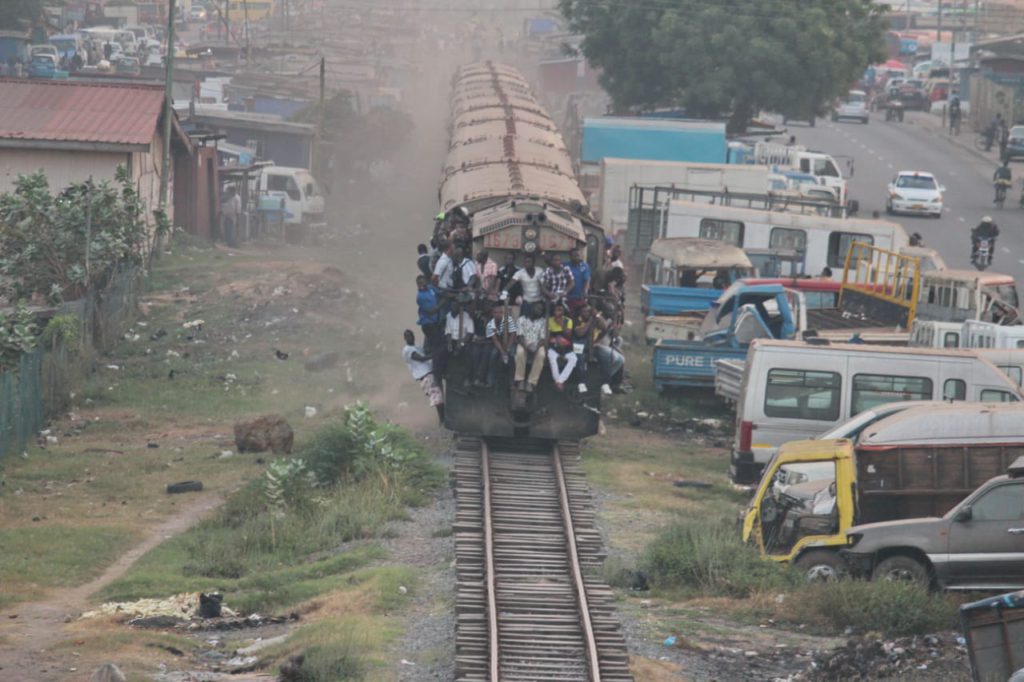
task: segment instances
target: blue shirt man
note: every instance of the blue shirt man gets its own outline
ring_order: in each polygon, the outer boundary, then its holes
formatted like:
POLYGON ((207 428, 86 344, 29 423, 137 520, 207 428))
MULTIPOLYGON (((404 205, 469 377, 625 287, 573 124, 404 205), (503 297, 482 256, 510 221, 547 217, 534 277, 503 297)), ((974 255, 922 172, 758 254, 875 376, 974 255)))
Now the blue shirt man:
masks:
POLYGON ((584 304, 589 293, 591 278, 591 272, 588 264, 583 260, 580 252, 577 248, 570 252, 570 263, 568 266, 573 276, 573 285, 566 297, 570 310, 574 311, 584 304))
POLYGON ((419 316, 417 324, 422 326, 436 325, 439 321, 438 296, 437 289, 432 285, 428 284, 426 278, 421 275, 417 279, 417 284, 418 290, 416 298, 419 316))

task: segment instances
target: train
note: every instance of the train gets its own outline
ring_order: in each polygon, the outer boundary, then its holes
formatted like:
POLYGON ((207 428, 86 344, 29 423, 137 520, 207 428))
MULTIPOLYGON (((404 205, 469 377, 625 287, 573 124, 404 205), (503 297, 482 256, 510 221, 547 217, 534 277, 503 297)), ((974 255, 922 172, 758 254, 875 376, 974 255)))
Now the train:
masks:
MULTIPOLYGON (((558 253, 566 261, 571 250, 579 248, 595 274, 602 264, 605 245, 603 229, 593 218, 578 183, 571 157, 557 127, 544 107, 538 102, 524 76, 513 67, 488 61, 461 66, 453 76, 450 104, 449 147, 439 188, 440 220, 469 222, 474 257, 483 248, 500 265, 512 253, 520 266, 525 255, 535 255, 538 267, 544 267, 544 259, 558 253)), ((576 440, 597 433, 600 413, 600 390, 558 392, 547 375, 531 393, 513 386, 510 366, 498 375, 497 387, 486 389, 467 385, 472 372, 469 352, 451 357, 443 383, 446 427, 458 433, 489 437, 524 437, 555 440, 576 440)), ((597 362, 590 362, 585 381, 596 390, 597 362)))

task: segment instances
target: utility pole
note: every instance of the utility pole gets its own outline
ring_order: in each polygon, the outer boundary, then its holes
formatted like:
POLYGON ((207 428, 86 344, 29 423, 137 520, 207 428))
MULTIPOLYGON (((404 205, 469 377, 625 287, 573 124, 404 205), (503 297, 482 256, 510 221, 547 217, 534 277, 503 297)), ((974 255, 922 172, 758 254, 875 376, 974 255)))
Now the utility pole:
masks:
MULTIPOLYGON (((319 66, 319 104, 317 134, 317 150, 321 150, 323 146, 326 113, 325 108, 325 90, 326 62, 325 57, 321 55, 319 66)), ((321 166, 318 170, 323 174, 326 166, 323 163, 323 153, 319 152, 313 167, 321 166)))
POLYGON ((937 7, 937 28, 936 43, 942 43, 943 9, 943 0, 938 0, 937 7))
MULTIPOLYGON (((169 191, 171 148, 172 118, 174 114, 173 107, 173 72, 175 51, 174 46, 174 33, 176 0, 168 0, 168 15, 167 42, 165 60, 165 96, 163 110, 163 125, 161 171, 159 199, 159 211, 166 217, 169 191)), ((156 238, 155 253, 158 258, 162 247, 162 235, 158 230, 156 238)))

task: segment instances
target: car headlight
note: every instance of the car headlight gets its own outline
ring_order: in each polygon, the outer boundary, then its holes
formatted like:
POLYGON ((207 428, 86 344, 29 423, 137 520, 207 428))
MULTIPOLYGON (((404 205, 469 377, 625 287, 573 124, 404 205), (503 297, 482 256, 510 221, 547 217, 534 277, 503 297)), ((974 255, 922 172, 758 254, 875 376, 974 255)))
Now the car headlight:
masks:
POLYGON ((904 200, 902 196, 895 192, 891 192, 890 195, 891 199, 904 200))
POLYGON ((847 546, 852 548, 858 544, 861 539, 862 539, 863 535, 859 533, 847 533, 847 546))
POLYGON ((930 201, 933 203, 940 203, 942 202, 942 198, 943 197, 939 196, 934 198, 930 201))

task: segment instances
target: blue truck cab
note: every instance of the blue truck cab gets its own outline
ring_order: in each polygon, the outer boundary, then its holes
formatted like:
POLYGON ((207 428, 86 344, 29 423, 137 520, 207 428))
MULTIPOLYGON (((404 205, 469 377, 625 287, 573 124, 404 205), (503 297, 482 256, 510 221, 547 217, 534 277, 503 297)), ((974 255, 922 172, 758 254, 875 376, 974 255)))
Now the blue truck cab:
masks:
POLYGON ((719 241, 694 238, 655 239, 649 250, 644 265, 641 295, 641 305, 645 318, 645 334, 649 342, 667 338, 692 338, 707 312, 725 289, 737 281, 755 274, 751 261, 741 248, 719 241))
POLYGON ((791 298, 796 294, 779 284, 749 285, 738 281, 721 295, 704 318, 697 340, 659 340, 655 346, 652 360, 655 385, 659 391, 672 387, 713 388, 715 376, 715 362, 720 359, 745 359, 749 344, 756 338, 793 339, 802 325, 794 312, 800 308, 791 298))

